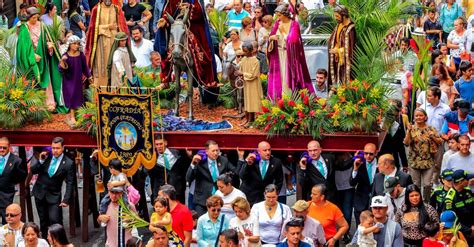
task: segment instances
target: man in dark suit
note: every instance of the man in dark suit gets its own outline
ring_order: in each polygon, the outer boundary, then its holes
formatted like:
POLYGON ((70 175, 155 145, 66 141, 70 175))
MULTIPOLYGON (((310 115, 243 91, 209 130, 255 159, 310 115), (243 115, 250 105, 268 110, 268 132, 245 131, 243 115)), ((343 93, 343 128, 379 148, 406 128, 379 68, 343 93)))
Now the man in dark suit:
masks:
POLYGON ((26 165, 22 164, 22 160, 17 156, 11 153, 10 152, 10 145, 9 141, 7 137, 1 137, 0 140, 0 212, 2 219, 2 224, 6 224, 5 210, 7 206, 13 203, 15 192, 15 185, 19 183, 24 181, 27 175, 27 169, 26 165))
POLYGON ((401 113, 402 104, 400 100, 393 100, 392 104, 394 105, 394 112, 396 119, 393 123, 388 132, 380 149, 380 154, 391 153, 395 158, 396 166, 399 170, 402 166, 405 170, 408 166, 407 156, 406 154, 405 147, 403 144, 403 140, 406 135, 404 120, 405 117, 407 122, 409 118, 402 114, 401 113))
POLYGON ((327 199, 331 201, 334 197, 335 186, 334 185, 334 167, 335 159, 333 155, 327 154, 322 154, 322 149, 318 141, 312 140, 307 145, 307 151, 308 155, 307 157, 303 156, 300 161, 297 170, 298 183, 300 184, 302 192, 302 198, 305 200, 311 200, 311 190, 315 184, 324 184, 328 188, 328 192, 331 191, 328 195, 327 199), (308 164, 308 159, 312 160, 310 164, 308 164))
POLYGON ((34 186, 32 193, 35 198, 35 202, 40 220, 40 225, 43 239, 47 237, 47 230, 50 225, 57 223, 62 225, 62 208, 66 207, 70 204, 73 193, 73 187, 76 177, 75 166, 73 161, 64 154, 64 148, 63 144, 64 140, 62 137, 55 137, 52 141, 51 149, 53 154, 51 156, 47 150, 40 153, 39 159, 33 159, 31 165, 31 170, 32 174, 38 174, 38 177, 34 186), (66 182, 66 190, 63 198, 61 198, 61 190, 63 182, 66 182))
MULTIPOLYGON (((352 177, 351 175, 350 185, 355 187, 354 204, 354 214, 357 225, 359 225, 360 221, 359 217, 361 212, 369 209, 369 207, 374 177, 377 172, 377 161, 376 157, 377 153, 375 144, 369 143, 365 145, 363 153, 363 158, 361 157, 355 159, 353 164, 352 177)), ((361 155, 359 152, 355 155, 361 155)))
POLYGON ((186 177, 186 173, 190 163, 192 154, 191 151, 186 150, 186 155, 183 155, 177 150, 167 148, 167 140, 160 135, 155 136, 155 147, 158 155, 156 165, 150 170, 148 172, 150 178, 150 182, 152 190, 151 200, 152 206, 161 185, 168 184, 172 185, 176 191, 178 200, 185 205, 186 177), (166 174, 164 173, 166 168, 166 174), (166 182, 165 179, 165 174, 166 176, 166 182))
POLYGON ((391 154, 385 154, 379 157, 378 165, 379 173, 375 175, 374 180, 373 187, 372 196, 384 195, 384 183, 387 177, 397 177, 399 180, 400 186, 405 188, 409 185, 414 183, 410 175, 404 172, 400 169, 397 169, 396 164, 394 158, 391 154))
POLYGON ((281 160, 275 157, 271 156, 271 146, 267 141, 263 141, 258 144, 257 154, 253 152, 249 153, 246 159, 244 161, 244 151, 238 150, 239 160, 238 167, 240 167, 240 171, 239 175, 242 181, 240 188, 241 191, 244 192, 250 205, 260 202, 264 200, 264 191, 266 186, 270 184, 275 184, 279 192, 281 190, 283 183, 283 173, 281 160))
POLYGON ((195 180, 195 188, 193 201, 195 205, 195 209, 199 216, 207 212, 206 202, 207 198, 214 194, 217 189, 216 181, 218 176, 225 173, 233 173, 234 178, 238 173, 234 165, 230 163, 226 157, 220 155, 219 146, 215 141, 210 140, 205 143, 205 155, 202 156, 198 154, 194 155, 190 166, 188 169, 186 176, 186 180, 190 183, 195 180))

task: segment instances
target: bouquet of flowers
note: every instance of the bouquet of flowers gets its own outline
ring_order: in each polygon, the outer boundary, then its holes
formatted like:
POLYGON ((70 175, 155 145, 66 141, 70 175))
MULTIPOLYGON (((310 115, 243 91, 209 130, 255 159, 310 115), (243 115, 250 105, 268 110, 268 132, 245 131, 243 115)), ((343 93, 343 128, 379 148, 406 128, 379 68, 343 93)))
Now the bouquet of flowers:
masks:
POLYGON ((82 129, 86 130, 90 135, 96 136, 97 132, 97 113, 98 111, 94 94, 95 90, 91 88, 86 91, 86 96, 88 100, 84 105, 77 110, 76 115, 76 127, 82 129))
POLYGON ((27 122, 41 122, 45 119, 49 119, 51 116, 48 110, 45 102, 46 98, 46 93, 42 90, 35 89, 35 84, 23 77, 16 77, 10 68, 4 68, 6 67, 0 69, 0 81, 0 93, 2 96, 0 99, 0 128, 13 129, 22 128, 27 122))

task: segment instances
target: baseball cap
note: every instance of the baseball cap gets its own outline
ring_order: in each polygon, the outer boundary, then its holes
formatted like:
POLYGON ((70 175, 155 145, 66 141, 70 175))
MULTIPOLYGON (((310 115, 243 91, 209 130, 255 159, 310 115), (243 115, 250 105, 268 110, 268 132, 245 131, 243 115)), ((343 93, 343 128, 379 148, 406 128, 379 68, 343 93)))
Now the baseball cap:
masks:
POLYGON ((386 193, 390 194, 399 183, 399 179, 396 177, 388 177, 384 183, 384 193, 386 193))
POLYGON ((430 78, 429 82, 429 86, 431 87, 435 86, 439 87, 440 83, 440 81, 438 77, 436 76, 434 76, 430 78))
POLYGON ((470 103, 465 100, 460 100, 458 103, 458 109, 461 110, 462 113, 468 113, 470 109, 470 103))
POLYGON ((118 186, 117 187, 113 187, 113 188, 109 190, 112 192, 117 193, 124 192, 124 190, 122 186, 118 186))
POLYGON ((388 207, 386 200, 387 199, 383 196, 375 196, 374 198, 373 196, 371 203, 371 207, 388 207))
POLYGON ((457 220, 457 216, 456 216, 455 212, 451 211, 452 210, 449 210, 442 212, 440 218, 440 220, 443 224, 444 222, 444 227, 448 228, 452 228, 455 224, 457 220))
POLYGON ((310 205, 309 204, 309 203, 303 200, 299 200, 297 201, 296 201, 294 205, 292 207, 295 211, 302 212, 308 209, 310 205))
POLYGON ((442 179, 447 180, 449 181, 453 179, 453 170, 451 169, 446 169, 442 171, 441 176, 442 179))
POLYGON ((460 169, 455 171, 454 170, 452 177, 454 182, 456 183, 460 182, 465 179, 466 179, 466 174, 464 170, 460 169))

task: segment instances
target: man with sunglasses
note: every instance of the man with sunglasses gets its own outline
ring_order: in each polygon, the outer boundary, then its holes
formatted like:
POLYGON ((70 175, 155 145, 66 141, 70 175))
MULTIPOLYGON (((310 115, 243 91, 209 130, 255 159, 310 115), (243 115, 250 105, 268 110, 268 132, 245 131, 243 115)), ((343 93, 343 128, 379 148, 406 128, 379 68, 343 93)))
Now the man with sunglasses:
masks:
POLYGON ((27 175, 27 171, 26 164, 22 164, 22 160, 17 156, 10 152, 10 145, 9 141, 7 137, 1 137, 0 140, 0 212, 2 219, 2 224, 6 224, 5 210, 7 206, 13 203, 15 192, 15 185, 19 183, 24 181, 27 175))
POLYGON ((369 207, 372 190, 373 183, 375 175, 378 171, 377 166, 377 149, 375 144, 371 143, 367 143, 364 147, 363 152, 358 152, 355 154, 353 166, 352 175, 350 181, 351 186, 355 187, 354 204, 354 214, 356 221, 357 225, 359 225, 359 217, 361 212, 368 209, 369 207))
MULTIPOLYGON (((384 196, 373 196, 371 203, 371 210, 374 216, 375 223, 381 223, 384 225, 381 229, 374 232, 374 238, 377 242, 377 247, 395 247, 404 246, 402 231, 400 225, 396 222, 389 219, 387 214, 388 208, 388 204, 384 196)), ((351 243, 354 244, 357 242, 359 232, 356 231, 353 238, 351 243)))
POLYGON ((23 239, 21 231, 24 224, 21 220, 21 207, 17 204, 10 204, 6 209, 6 215, 7 224, 3 225, 0 229, 0 246, 17 246, 19 242, 23 239))

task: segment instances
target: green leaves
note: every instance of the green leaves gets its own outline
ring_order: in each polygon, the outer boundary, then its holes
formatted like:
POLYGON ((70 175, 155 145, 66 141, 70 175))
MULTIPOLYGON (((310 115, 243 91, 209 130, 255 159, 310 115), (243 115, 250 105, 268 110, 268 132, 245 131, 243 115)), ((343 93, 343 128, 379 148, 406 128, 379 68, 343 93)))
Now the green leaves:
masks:
POLYGON ((228 29, 227 18, 227 13, 224 11, 218 11, 214 9, 208 14, 210 24, 212 27, 216 32, 220 42, 222 41, 224 36, 228 29))

